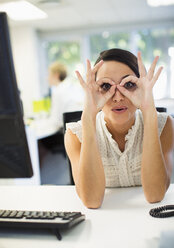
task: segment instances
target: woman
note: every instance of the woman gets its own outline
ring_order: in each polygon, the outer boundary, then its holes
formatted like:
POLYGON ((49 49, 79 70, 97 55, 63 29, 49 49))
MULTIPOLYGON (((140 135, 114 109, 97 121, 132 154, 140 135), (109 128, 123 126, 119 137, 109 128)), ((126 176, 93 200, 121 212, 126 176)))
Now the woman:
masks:
POLYGON ((89 208, 97 208, 101 206, 105 191, 105 187, 124 187, 142 185, 146 199, 151 203, 158 202, 162 200, 169 186, 172 170, 172 150, 174 146, 174 130, 172 118, 163 113, 157 113, 154 102, 152 90, 162 70, 161 66, 155 74, 154 71, 159 57, 155 58, 150 68, 147 73, 143 64, 140 51, 137 58, 131 53, 127 51, 119 49, 111 49, 101 53, 93 69, 87 60, 87 69, 86 82, 77 70, 76 73, 81 85, 85 92, 85 101, 81 122, 67 124, 67 130, 65 136, 65 144, 66 150, 71 162, 73 175, 77 192, 84 204, 89 208))

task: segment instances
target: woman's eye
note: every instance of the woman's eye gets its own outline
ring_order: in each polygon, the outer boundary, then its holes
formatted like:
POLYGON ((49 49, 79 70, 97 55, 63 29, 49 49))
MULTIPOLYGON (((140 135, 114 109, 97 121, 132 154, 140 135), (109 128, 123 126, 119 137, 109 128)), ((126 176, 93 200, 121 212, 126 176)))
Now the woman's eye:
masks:
POLYGON ((101 87, 104 91, 108 91, 111 87, 111 84, 107 83, 103 83, 101 86, 101 87))
POLYGON ((127 90, 134 89, 136 86, 136 84, 131 82, 128 82, 124 84, 124 86, 127 90))

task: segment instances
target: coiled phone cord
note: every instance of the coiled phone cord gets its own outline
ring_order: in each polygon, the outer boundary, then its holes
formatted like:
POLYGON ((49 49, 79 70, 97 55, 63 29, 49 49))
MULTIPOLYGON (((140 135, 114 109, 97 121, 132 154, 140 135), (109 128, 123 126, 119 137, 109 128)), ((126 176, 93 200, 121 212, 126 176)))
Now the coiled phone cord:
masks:
POLYGON ((149 212, 150 215, 157 218, 163 218, 170 217, 174 216, 174 211, 168 211, 167 213, 167 210, 174 210, 174 205, 167 205, 165 206, 159 207, 151 209, 149 212))

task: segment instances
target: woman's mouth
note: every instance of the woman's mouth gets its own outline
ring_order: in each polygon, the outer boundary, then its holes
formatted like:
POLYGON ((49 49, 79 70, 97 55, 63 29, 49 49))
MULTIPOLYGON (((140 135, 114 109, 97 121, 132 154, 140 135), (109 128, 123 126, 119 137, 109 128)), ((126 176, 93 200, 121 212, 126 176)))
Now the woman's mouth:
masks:
POLYGON ((127 109, 129 109, 125 106, 118 106, 120 107, 116 107, 111 110, 114 112, 120 114, 126 112, 127 109))

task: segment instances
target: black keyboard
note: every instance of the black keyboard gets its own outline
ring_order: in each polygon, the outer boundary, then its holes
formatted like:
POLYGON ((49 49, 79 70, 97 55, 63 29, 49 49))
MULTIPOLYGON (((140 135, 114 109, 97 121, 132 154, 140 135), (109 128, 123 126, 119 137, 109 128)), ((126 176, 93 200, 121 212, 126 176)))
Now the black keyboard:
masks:
POLYGON ((62 229, 66 229, 71 227, 79 223, 84 220, 85 220, 85 215, 84 215, 80 212, 65 212, 39 211, 25 211, 19 210, 0 210, 0 227, 21 228, 43 228, 50 229, 54 230, 56 235, 59 240, 61 240, 61 236, 59 230, 62 229))

